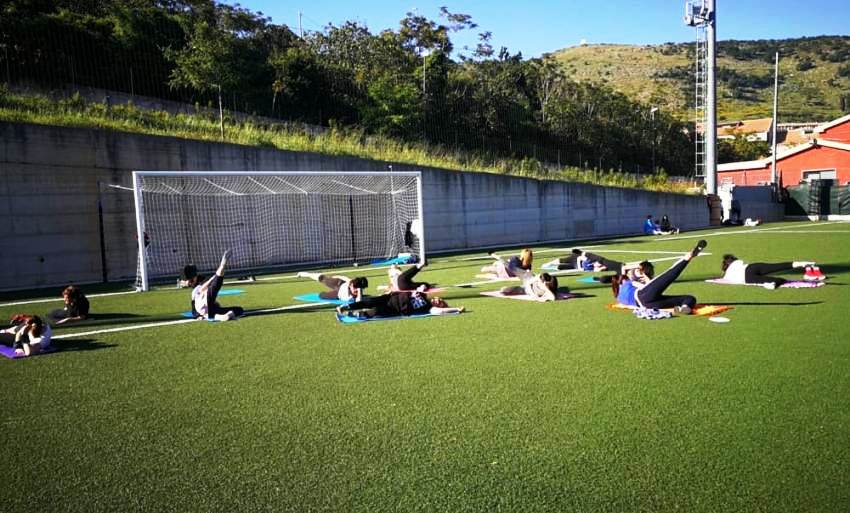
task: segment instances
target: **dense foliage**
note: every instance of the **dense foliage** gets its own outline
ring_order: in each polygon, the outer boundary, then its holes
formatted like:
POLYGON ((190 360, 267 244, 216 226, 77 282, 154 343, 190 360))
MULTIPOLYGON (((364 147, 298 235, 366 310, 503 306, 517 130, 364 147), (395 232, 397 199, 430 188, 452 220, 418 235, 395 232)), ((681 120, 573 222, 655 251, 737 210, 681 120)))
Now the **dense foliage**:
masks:
POLYGON ((297 37, 287 26, 274 24, 261 13, 208 0, 10 0, 0 10, 0 70, 9 85, 68 90, 89 87, 215 107, 221 101, 228 110, 318 125, 360 127, 368 133, 494 158, 509 157, 590 168, 648 172, 654 168, 680 175, 691 174, 692 144, 684 125, 666 113, 649 114, 650 109, 602 85, 576 82, 567 78, 560 67, 548 58, 527 59, 504 48, 493 49, 488 32, 481 33, 479 46, 464 53, 455 51, 450 36, 458 31, 477 29, 471 17, 442 8, 438 22, 409 12, 396 29, 373 34, 360 23, 349 22, 297 37))

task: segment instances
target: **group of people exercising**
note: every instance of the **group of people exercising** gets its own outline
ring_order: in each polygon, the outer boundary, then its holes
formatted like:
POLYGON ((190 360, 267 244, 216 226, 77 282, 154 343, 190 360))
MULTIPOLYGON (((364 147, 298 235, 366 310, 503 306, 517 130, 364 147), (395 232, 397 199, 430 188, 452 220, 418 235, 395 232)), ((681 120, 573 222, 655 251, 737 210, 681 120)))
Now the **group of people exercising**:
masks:
MULTIPOLYGON (((582 249, 574 249, 566 256, 547 263, 546 267, 563 271, 589 271, 605 273, 594 279, 600 282, 610 283, 613 295, 619 304, 630 307, 656 309, 671 309, 682 315, 691 314, 697 302, 693 295, 665 295, 666 289, 678 278, 688 265, 708 244, 701 239, 695 247, 666 270, 657 275, 652 262, 622 263, 582 249)), ((338 313, 363 317, 391 317, 424 314, 438 315, 463 312, 465 307, 450 307, 443 298, 429 295, 435 285, 414 280, 425 263, 418 263, 403 270, 395 265, 390 268, 388 293, 368 297, 364 293, 369 284, 366 277, 331 276, 319 273, 299 272, 299 277, 312 279, 326 286, 327 290, 319 293, 320 299, 341 301, 338 313)), ((0 343, 14 347, 18 354, 26 356, 48 350, 51 343, 51 322, 56 325, 88 319, 90 302, 78 288, 70 286, 63 290, 64 308, 50 312, 45 320, 37 315, 17 314, 12 317, 11 327, 0 331, 0 343)), ((557 298, 559 286, 557 277, 548 272, 536 273, 532 272, 533 252, 526 247, 518 255, 505 259, 491 252, 493 263, 482 268, 479 277, 495 280, 519 278, 520 284, 503 287, 500 291, 503 295, 526 295, 537 301, 552 301, 557 298)), ((775 263, 747 262, 727 253, 722 260, 723 279, 726 283, 759 285, 771 290, 780 287, 788 281, 770 274, 793 269, 805 269, 804 280, 823 281, 826 277, 813 261, 794 261, 775 263)), ((217 301, 229 253, 225 252, 215 273, 209 278, 203 279, 192 264, 183 269, 182 283, 192 288, 191 301, 192 315, 196 318, 225 321, 234 319, 244 314, 244 309, 237 306, 222 307, 217 301)))

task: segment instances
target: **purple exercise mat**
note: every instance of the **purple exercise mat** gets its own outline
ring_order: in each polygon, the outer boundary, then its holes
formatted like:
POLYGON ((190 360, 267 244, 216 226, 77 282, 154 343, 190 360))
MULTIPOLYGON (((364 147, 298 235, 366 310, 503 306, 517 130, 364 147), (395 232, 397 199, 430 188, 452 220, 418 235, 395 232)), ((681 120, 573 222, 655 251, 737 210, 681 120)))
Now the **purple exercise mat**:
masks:
MULTIPOLYGON (((3 345, 0 345, 0 355, 10 359, 15 359, 28 358, 24 355, 16 355, 15 350, 11 347, 3 345)), ((54 352, 56 348, 51 348, 46 351, 41 352, 31 356, 39 356, 43 354, 48 354, 54 352)))
MULTIPOLYGON (((781 285, 780 288, 816 288, 825 285, 825 282, 821 281, 802 281, 798 280, 796 281, 788 281, 781 285)), ((735 282, 731 282, 720 278, 716 279, 705 280, 706 282, 719 284, 730 285, 760 286, 762 284, 748 283, 743 284, 735 282)))

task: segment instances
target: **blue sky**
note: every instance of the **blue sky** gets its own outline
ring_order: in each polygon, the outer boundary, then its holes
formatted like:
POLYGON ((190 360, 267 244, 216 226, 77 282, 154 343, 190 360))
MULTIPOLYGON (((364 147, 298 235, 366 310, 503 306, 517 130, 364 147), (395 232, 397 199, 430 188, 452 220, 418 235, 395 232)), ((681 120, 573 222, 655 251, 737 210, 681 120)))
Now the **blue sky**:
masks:
MULTIPOLYGON (((460 2, 423 0, 313 0, 309 2, 293 2, 277 0, 240 0, 242 6, 272 17, 273 22, 287 25, 297 32, 300 10, 304 30, 320 30, 329 23, 339 25, 348 20, 359 21, 375 33, 388 28, 397 29, 399 20, 412 9, 434 20, 438 19, 439 7, 445 5, 450 11, 469 14, 480 26, 467 34, 455 34, 452 38, 458 50, 465 45, 474 47, 479 31, 491 31, 493 48, 505 46, 513 53, 521 51, 524 57, 533 57, 585 41, 592 43, 656 44, 670 41, 681 42, 694 40, 694 30, 683 25, 684 0, 531 0, 527 1, 481 0, 468 0, 460 2)), ((850 0, 776 0, 772 2, 751 0, 716 0, 718 15, 718 39, 774 39, 822 35, 847 35, 850 31, 850 0)))

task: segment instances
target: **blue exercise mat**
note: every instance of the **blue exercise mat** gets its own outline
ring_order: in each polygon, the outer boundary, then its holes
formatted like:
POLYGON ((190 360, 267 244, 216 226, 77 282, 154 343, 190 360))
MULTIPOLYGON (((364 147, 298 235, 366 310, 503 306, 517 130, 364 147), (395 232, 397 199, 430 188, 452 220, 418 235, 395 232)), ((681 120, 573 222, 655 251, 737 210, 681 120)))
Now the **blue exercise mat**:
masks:
POLYGON ((380 259, 372 260, 371 264, 378 266, 392 265, 394 264, 398 265, 411 264, 416 263, 417 257, 413 255, 410 256, 396 257, 388 259, 380 259))
MULTIPOLYGON (((181 316, 185 318, 191 319, 195 318, 191 311, 184 311, 186 312, 181 312, 181 316)), ((209 322, 220 322, 215 319, 211 319, 207 318, 208 319, 203 319, 209 322)))
POLYGON ((319 302, 336 305, 347 305, 352 301, 344 301, 337 299, 329 299, 321 298, 318 293, 310 293, 293 297, 296 300, 306 302, 319 302))
POLYGON ((223 289, 219 291, 218 296, 222 296, 239 295, 244 293, 246 291, 243 289, 223 289))
POLYGON ((337 313, 336 316, 338 321, 344 324, 352 324, 377 321, 385 321, 426 318, 460 315, 459 311, 458 313, 442 314, 442 315, 426 313, 427 314, 422 314, 405 316, 383 317, 356 317, 337 313))
POLYGON ((600 283, 592 276, 588 276, 586 277, 581 278, 577 281, 581 282, 586 283, 600 283))

